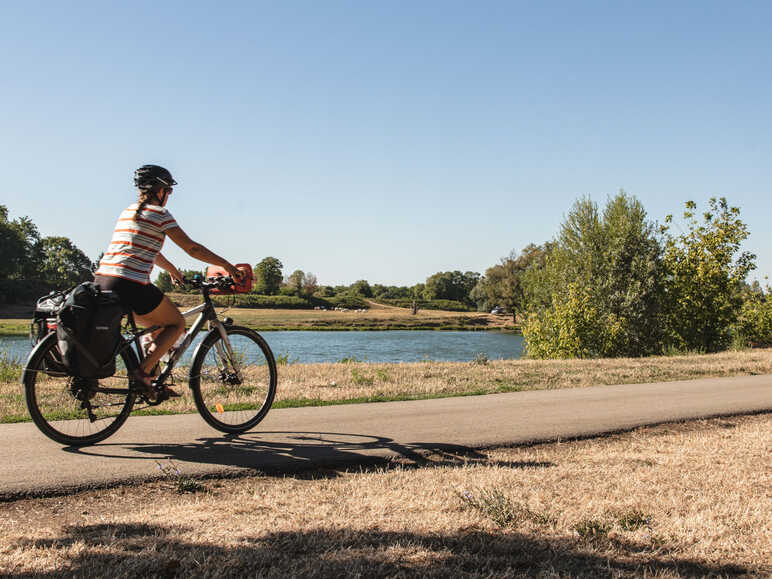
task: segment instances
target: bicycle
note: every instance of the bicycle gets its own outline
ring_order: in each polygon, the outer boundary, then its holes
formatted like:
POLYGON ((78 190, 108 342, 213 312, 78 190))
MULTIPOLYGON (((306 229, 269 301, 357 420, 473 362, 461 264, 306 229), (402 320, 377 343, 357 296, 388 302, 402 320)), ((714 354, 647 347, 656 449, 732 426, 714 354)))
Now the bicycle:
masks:
MULTIPOLYGON (((139 408, 154 407, 167 400, 165 385, 172 385, 180 373, 173 372, 197 335, 207 326, 208 331, 197 347, 192 357, 187 378, 196 410, 211 427, 226 433, 242 433, 252 428, 265 418, 273 402, 277 383, 276 363, 270 347, 258 333, 248 328, 234 325, 231 318, 219 319, 210 295, 213 290, 228 291, 234 282, 229 276, 184 281, 202 292, 203 303, 184 312, 185 319, 199 314, 178 345, 159 366, 160 375, 154 381, 155 396, 148 396, 144 387, 130 376, 146 356, 141 341, 142 336, 160 328, 153 327, 138 331, 133 317, 129 311, 122 335, 114 354, 116 358, 116 374, 106 379, 87 379, 69 374, 63 365, 55 331, 48 333, 30 353, 22 374, 27 406, 33 421, 44 434, 57 442, 70 446, 83 446, 100 442, 115 433, 129 417, 137 400, 146 405, 139 408)), ((189 410, 189 397, 173 399, 181 411, 189 410)))

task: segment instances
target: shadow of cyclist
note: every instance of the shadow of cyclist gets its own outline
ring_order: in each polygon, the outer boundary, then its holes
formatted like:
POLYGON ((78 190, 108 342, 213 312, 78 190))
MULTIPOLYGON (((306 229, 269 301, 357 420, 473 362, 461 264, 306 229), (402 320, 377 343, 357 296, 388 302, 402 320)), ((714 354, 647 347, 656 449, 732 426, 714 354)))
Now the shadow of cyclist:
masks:
POLYGON ((460 445, 425 442, 403 444, 386 437, 332 432, 262 432, 258 434, 222 437, 200 438, 195 443, 173 444, 136 443, 132 444, 104 444, 92 447, 64 449, 70 452, 94 456, 127 458, 124 451, 131 451, 131 458, 155 461, 172 460, 180 464, 198 464, 270 474, 294 473, 311 470, 392 463, 404 467, 435 466, 457 466, 474 463, 483 463, 512 468, 555 466, 548 462, 535 462, 489 461, 488 456, 480 451, 460 445), (121 447, 121 455, 111 453, 111 447, 121 447))

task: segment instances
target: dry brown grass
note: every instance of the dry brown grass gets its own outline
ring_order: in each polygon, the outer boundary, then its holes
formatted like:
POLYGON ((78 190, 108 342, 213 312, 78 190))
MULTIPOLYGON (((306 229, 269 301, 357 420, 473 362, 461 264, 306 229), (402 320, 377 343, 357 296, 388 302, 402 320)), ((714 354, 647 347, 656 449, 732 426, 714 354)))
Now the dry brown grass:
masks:
POLYGON ((447 396, 541 389, 555 389, 599 385, 656 382, 713 377, 772 373, 772 348, 706 355, 596 360, 503 360, 481 364, 458 362, 431 362, 387 364, 365 363, 337 364, 292 364, 280 367, 278 401, 302 400, 329 401, 447 396))
MULTIPOLYGON (((600 385, 657 382, 699 378, 772 373, 772 349, 754 349, 720 354, 626 359, 578 360, 515 360, 493 361, 482 364, 459 362, 432 362, 385 364, 366 363, 288 364, 279 367, 279 382, 274 407, 337 403, 437 397, 542 389, 554 389, 600 385)), ((23 393, 17 382, 0 382, 0 422, 27 420, 27 414, 23 393)), ((178 369, 175 373, 179 391, 184 394, 182 398, 166 402, 157 409, 164 412, 195 412, 195 406, 187 384, 186 370, 178 369)), ((228 402, 237 403, 249 400, 237 396, 228 402)))
POLYGON ((420 459, 406 458, 378 468, 356 472, 320 472, 285 478, 260 477, 201 481, 207 491, 180 495, 175 480, 56 498, 17 501, 0 505, 0 574, 29 574, 95 576, 327 576, 642 576, 769 575, 772 571, 770 434, 772 414, 653 427, 602 439, 485 451, 444 451, 420 459))

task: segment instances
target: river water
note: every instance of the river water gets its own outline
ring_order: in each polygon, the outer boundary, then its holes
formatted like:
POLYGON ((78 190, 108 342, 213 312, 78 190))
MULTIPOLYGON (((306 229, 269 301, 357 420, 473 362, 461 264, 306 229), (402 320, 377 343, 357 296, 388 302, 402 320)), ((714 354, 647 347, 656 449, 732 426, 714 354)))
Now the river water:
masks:
MULTIPOLYGON (((334 362, 349 359, 370 362, 411 362, 427 360, 444 361, 471 361, 482 353, 490 359, 517 359, 523 354, 523 336, 493 332, 417 331, 273 331, 261 333, 269 344, 276 357, 285 356, 288 362, 299 363, 334 362)), ((0 352, 4 352, 12 359, 25 360, 30 350, 29 338, 23 337, 0 337, 0 352)), ((189 357, 194 350, 192 346, 187 352, 189 357)))

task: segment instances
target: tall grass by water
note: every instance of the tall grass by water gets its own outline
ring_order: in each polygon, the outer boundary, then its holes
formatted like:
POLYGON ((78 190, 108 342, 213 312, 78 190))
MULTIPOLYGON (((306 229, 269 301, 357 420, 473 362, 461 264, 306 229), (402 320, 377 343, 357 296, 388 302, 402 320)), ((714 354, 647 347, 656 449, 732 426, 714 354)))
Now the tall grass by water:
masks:
POLYGON ((14 382, 18 382, 21 376, 22 366, 21 362, 17 358, 9 356, 6 352, 0 352, 0 383, 14 382))

